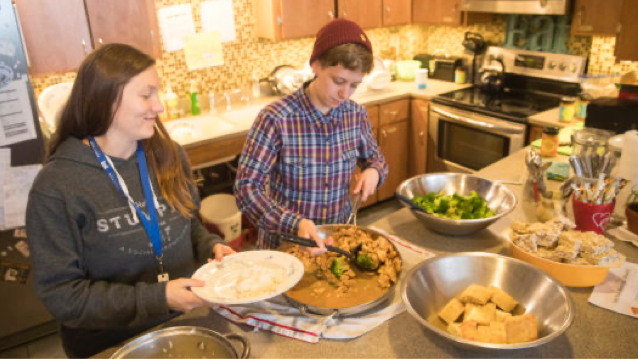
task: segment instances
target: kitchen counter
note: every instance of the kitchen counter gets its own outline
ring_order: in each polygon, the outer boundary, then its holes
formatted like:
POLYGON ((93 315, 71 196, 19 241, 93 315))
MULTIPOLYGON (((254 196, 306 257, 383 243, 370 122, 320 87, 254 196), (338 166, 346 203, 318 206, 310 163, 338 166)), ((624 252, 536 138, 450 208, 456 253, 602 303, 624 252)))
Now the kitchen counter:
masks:
MULTIPOLYGON (((499 357, 604 358, 637 357, 638 343, 635 339, 638 326, 636 319, 600 308, 588 303, 592 288, 568 288, 575 304, 575 319, 572 326, 561 336, 549 343, 535 348, 512 351, 472 351, 459 348, 423 327, 406 312, 399 315, 356 339, 340 341, 322 339, 318 344, 310 344, 262 331, 255 332, 252 327, 235 325, 207 308, 200 308, 176 318, 162 326, 196 325, 210 328, 221 333, 238 332, 249 340, 252 350, 250 358, 370 358, 499 357)), ((501 231, 515 220, 535 221, 533 204, 523 201, 523 185, 509 185, 519 200, 519 204, 510 215, 498 221, 488 228, 469 237, 448 237, 428 231, 407 209, 402 209, 376 222, 373 226, 399 236, 438 254, 472 251, 492 252, 508 255, 510 250, 500 236, 501 231)), ((524 168, 524 149, 478 172, 479 176, 491 179, 522 181, 521 174, 526 172, 524 168)), ((624 242, 614 241, 616 249, 627 256, 627 261, 638 263, 638 248, 624 242)), ((102 358, 110 356, 117 348, 113 348, 96 355, 102 358)))
MULTIPOLYGON (((205 114, 195 117, 188 117, 164 122, 170 133, 173 126, 183 125, 182 130, 199 132, 199 135, 177 136, 172 134, 173 138, 186 149, 208 144, 227 139, 246 135, 250 129, 255 118, 261 108, 281 98, 279 97, 269 96, 260 98, 247 105, 235 105, 230 111, 224 112, 219 106, 215 114, 205 114)), ((407 98, 430 99, 436 95, 471 86, 471 84, 458 84, 439 80, 429 79, 425 90, 417 90, 415 82, 405 82, 399 81, 391 82, 386 89, 377 91, 372 90, 356 92, 351 99, 362 105, 369 106, 407 98)))
POLYGON ((546 111, 533 115, 529 117, 529 124, 544 127, 556 127, 563 128, 567 127, 572 126, 578 123, 582 123, 583 122, 575 119, 570 122, 565 122, 559 121, 559 106, 546 111))

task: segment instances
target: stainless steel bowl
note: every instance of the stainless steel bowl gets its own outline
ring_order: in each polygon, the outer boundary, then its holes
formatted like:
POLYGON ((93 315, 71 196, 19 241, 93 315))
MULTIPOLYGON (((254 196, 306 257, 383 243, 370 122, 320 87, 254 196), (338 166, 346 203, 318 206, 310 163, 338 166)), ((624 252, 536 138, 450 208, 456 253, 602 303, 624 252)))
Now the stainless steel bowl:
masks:
POLYGON ((489 253, 481 253, 471 252, 427 259, 410 270, 401 286, 402 299, 411 315, 420 323, 435 333, 447 339, 456 345, 467 348, 492 349, 518 349, 538 346, 549 342, 556 338, 569 328, 574 319, 574 306, 573 301, 566 288, 555 279, 536 267, 516 259, 489 253), (471 284, 499 287, 519 302, 514 314, 533 313, 537 318, 539 339, 530 342, 513 344, 497 344, 472 341, 455 336, 447 332, 444 322, 438 318, 438 312, 453 298, 471 284))
MULTIPOLYGON (((433 173, 413 177, 402 182, 395 192, 408 199, 412 199, 415 195, 425 195, 431 192, 438 193, 442 191, 447 195, 457 194, 466 196, 473 190, 486 201, 489 208, 496 214, 492 217, 481 219, 456 219, 442 218, 429 214, 424 211, 412 210, 415 216, 431 230, 447 235, 466 235, 487 227, 513 210, 518 202, 513 192, 504 185, 497 182, 466 174, 452 173, 433 173)), ((404 206, 409 206, 401 201, 404 206)))
POLYGON ((246 358, 251 354, 248 341, 242 336, 234 333, 223 335, 207 328, 192 326, 180 326, 162 329, 148 333, 137 338, 126 344, 111 356, 110 359, 135 358, 246 358), (240 341, 243 348, 240 357, 229 340, 234 339, 240 341))

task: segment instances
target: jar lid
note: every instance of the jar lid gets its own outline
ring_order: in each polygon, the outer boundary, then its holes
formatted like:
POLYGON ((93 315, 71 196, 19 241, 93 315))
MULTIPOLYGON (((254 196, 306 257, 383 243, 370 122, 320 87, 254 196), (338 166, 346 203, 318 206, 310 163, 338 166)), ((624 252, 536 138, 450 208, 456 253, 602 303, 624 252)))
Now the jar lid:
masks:
POLYGON ((593 98, 593 96, 587 93, 583 93, 579 94, 579 99, 582 101, 591 101, 593 98))
POLYGON ((559 133, 559 128, 557 127, 546 127, 543 129, 543 133, 551 135, 555 135, 559 133))
POLYGON ((570 103, 574 103, 576 98, 568 96, 565 96, 561 98, 561 102, 569 104, 570 103))

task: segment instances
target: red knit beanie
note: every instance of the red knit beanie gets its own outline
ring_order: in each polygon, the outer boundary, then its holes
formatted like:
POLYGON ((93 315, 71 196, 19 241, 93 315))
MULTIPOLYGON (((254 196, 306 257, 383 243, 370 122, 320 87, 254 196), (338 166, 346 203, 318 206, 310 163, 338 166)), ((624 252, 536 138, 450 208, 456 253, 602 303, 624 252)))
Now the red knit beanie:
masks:
POLYGON ((326 25, 318 31, 314 45, 312 54, 309 61, 311 64, 323 54, 334 47, 342 44, 353 43, 361 44, 372 53, 372 45, 369 39, 359 25, 352 21, 344 19, 335 19, 326 25))

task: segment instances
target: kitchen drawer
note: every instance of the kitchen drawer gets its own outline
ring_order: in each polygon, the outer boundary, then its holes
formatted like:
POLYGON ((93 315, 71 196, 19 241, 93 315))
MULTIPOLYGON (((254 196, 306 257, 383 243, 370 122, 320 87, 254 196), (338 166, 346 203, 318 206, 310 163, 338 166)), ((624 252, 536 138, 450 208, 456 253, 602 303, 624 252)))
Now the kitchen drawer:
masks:
POLYGON ((400 121, 405 120, 409 117, 409 99, 406 99, 383 104, 379 106, 379 126, 400 121))
POLYGON ((371 124, 373 129, 377 129, 379 125, 379 106, 366 106, 365 108, 367 112, 368 116, 368 120, 369 120, 371 124))
POLYGON ((241 153, 247 137, 246 135, 242 135, 224 140, 213 142, 209 144, 200 145, 195 147, 187 148, 186 152, 193 168, 199 167, 228 157, 237 155, 241 153))

